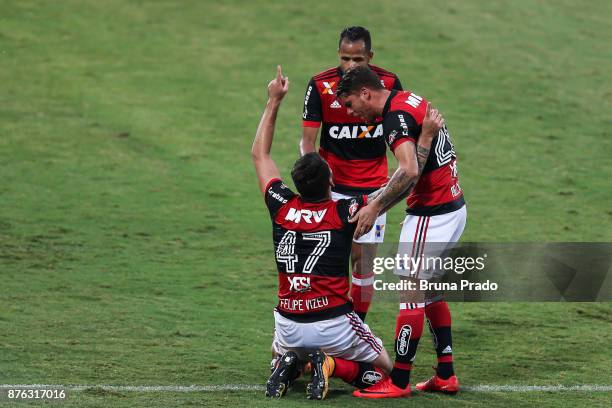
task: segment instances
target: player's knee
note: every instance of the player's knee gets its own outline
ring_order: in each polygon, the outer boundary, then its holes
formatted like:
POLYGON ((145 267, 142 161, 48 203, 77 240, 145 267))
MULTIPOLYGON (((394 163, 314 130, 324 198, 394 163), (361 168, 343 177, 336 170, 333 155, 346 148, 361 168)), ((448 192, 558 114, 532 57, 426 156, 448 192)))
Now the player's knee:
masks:
POLYGON ((400 303, 424 303, 425 301, 425 293, 419 290, 405 290, 407 291, 402 291, 400 294, 400 303))
POLYGON ((426 304, 431 304, 439 301, 444 299, 444 292, 440 291, 430 290, 425 293, 425 300, 426 304))

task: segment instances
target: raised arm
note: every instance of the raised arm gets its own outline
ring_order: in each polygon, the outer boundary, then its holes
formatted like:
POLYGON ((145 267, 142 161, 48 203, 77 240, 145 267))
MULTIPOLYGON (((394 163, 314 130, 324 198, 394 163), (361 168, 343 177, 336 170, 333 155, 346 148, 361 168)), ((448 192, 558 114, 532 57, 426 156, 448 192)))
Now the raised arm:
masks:
POLYGON ((382 191, 378 190, 372 194, 374 198, 368 205, 360 210, 350 221, 358 223, 355 232, 355 239, 369 231, 378 216, 385 212, 408 196, 415 187, 427 161, 432 141, 444 124, 444 120, 439 111, 428 104, 420 136, 416 145, 412 142, 401 143, 394 151, 399 166, 387 184, 382 191))
POLYGON ((277 76, 268 85, 268 100, 260 121, 252 147, 252 159, 258 179, 260 190, 263 192, 270 181, 275 178, 280 178, 280 174, 275 164, 270 155, 274 132, 277 114, 283 98, 288 91, 289 82, 287 77, 282 76, 281 65, 277 66, 277 76))

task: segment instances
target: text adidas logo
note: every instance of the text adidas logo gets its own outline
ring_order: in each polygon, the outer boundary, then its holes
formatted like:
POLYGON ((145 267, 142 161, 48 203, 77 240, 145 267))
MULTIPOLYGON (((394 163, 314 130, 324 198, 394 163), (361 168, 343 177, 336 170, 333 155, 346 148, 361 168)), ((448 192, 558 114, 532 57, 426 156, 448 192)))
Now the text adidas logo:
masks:
POLYGON ((336 109, 341 108, 341 106, 337 100, 335 100, 331 103, 330 108, 336 109))
POLYGON ((446 347, 442 352, 442 354, 448 354, 452 353, 452 349, 450 345, 446 347))

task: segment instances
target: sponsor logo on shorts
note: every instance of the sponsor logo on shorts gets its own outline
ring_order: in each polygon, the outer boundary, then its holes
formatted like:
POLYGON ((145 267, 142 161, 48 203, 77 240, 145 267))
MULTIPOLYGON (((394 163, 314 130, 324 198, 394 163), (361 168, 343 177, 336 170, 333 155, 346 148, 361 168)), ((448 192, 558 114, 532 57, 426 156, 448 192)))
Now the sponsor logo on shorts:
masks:
POLYGON ((373 385, 380 381, 382 378, 382 374, 376 371, 366 371, 363 375, 361 380, 365 383, 373 385))
POLYGON ((410 325, 404 325, 400 329, 397 340, 397 354, 403 356, 407 355, 409 346, 409 342, 411 335, 412 329, 410 325))

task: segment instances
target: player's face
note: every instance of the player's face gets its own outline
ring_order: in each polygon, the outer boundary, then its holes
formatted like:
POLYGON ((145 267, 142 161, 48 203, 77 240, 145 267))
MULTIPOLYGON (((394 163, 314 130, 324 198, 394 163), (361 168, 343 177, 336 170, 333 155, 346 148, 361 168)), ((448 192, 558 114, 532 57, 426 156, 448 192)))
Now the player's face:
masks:
POLYGON ((346 96, 340 97, 339 99, 342 105, 347 109, 347 113, 351 116, 360 117, 368 123, 374 122, 378 115, 375 113, 371 103, 371 96, 368 89, 363 88, 360 92, 356 92, 346 96))
POLYGON ((340 66, 342 71, 345 72, 349 69, 358 66, 364 66, 368 65, 373 56, 373 52, 368 52, 362 39, 354 42, 343 40, 340 45, 338 52, 340 60, 340 66))

